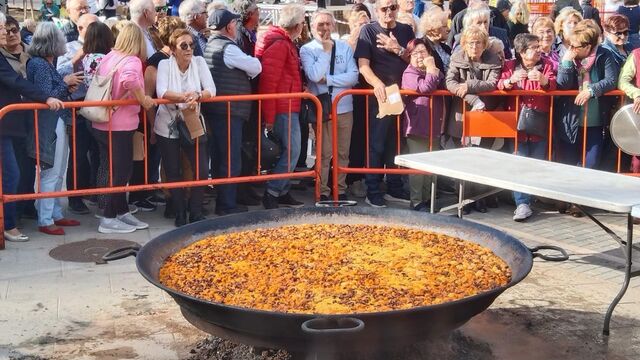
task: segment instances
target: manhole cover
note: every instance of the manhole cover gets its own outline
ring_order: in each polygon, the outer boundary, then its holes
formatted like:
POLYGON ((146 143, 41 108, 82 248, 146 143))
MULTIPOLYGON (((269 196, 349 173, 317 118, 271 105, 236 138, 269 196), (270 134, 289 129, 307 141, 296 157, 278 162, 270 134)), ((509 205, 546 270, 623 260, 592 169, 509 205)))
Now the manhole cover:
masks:
POLYGON ((97 239, 93 238, 82 241, 62 245, 52 249, 49 253, 50 257, 57 260, 72 262, 94 262, 97 264, 105 264, 101 257, 108 252, 116 249, 128 246, 137 245, 137 243, 132 241, 117 239, 97 239))

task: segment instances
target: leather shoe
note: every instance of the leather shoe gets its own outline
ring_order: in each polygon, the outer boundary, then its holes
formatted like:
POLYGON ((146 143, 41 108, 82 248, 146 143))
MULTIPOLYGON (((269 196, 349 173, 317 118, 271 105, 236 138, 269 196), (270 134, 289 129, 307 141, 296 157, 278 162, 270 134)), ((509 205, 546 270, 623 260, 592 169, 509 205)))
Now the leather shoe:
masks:
POLYGON ((181 212, 183 213, 176 213, 176 215, 174 223, 176 227, 180 227, 186 225, 187 223, 187 219, 186 212, 181 212))
POLYGON ((79 226, 80 224, 80 222, 76 220, 72 219, 62 218, 63 219, 55 220, 54 219, 54 224, 58 226, 79 226))
POLYGON ((248 208, 246 206, 242 205, 238 205, 234 208, 221 210, 217 209, 215 211, 216 215, 221 216, 232 214, 248 212, 248 208))
POLYGON ((485 213, 487 212, 487 208, 486 203, 484 199, 479 200, 475 201, 473 205, 475 210, 481 213, 485 213))
POLYGON ((194 223, 199 221, 206 220, 206 217, 204 215, 200 214, 193 216, 189 216, 189 223, 194 223))
POLYGON ((38 228, 40 232, 50 235, 65 235, 65 232, 63 228, 52 225, 48 226, 39 226, 38 228))

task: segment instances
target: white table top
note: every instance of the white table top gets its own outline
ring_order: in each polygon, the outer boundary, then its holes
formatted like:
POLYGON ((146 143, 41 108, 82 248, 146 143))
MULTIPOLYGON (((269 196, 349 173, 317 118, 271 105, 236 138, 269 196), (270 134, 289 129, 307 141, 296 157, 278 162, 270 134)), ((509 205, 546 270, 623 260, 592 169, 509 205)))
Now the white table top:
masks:
POLYGON ((640 178, 528 158, 511 154, 474 147, 396 156, 395 163, 398 165, 431 173, 510 190, 620 213, 640 214, 640 178))

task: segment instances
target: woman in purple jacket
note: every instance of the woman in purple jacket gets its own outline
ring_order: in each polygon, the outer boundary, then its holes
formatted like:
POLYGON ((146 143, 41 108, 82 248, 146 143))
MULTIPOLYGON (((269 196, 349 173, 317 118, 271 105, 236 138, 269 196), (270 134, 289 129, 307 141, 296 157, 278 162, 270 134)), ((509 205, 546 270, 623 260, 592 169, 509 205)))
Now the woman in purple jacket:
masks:
MULTIPOLYGON (((441 123, 444 111, 443 97, 413 96, 407 100, 404 114, 403 129, 402 133, 406 137, 409 153, 415 153, 438 150, 440 146, 441 123)), ((434 52, 430 45, 421 39, 415 39, 408 43, 406 51, 410 56, 410 64, 403 73, 402 82, 402 89, 411 90, 426 94, 433 92, 443 83, 444 75, 437 67, 434 60, 434 52)), ((431 177, 427 175, 409 175, 411 207, 417 211, 427 211, 431 192, 431 177)))

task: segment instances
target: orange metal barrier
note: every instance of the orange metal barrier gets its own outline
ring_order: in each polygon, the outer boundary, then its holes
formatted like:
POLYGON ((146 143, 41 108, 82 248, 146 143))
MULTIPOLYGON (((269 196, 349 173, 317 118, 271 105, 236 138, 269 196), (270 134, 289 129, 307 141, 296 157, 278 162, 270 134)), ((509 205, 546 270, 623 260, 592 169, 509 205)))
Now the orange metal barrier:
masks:
MULTIPOLYGON (((507 137, 516 139, 514 146, 516 151, 518 146, 516 125, 519 111, 519 96, 575 96, 580 92, 576 90, 560 91, 526 91, 520 90, 498 91, 477 94, 483 96, 500 96, 515 97, 515 111, 495 111, 473 112, 467 111, 464 105, 463 110, 463 139, 470 136, 507 137)), ((338 150, 337 135, 338 127, 336 121, 332 121, 332 145, 333 149, 332 168, 332 192, 334 201, 338 199, 338 177, 339 173, 380 174, 427 174, 423 172, 404 168, 369 168, 369 104, 370 98, 373 94, 373 90, 352 89, 339 93, 333 101, 331 119, 337 119, 337 105, 340 100, 347 95, 366 96, 365 109, 365 167, 357 168, 339 166, 337 156, 338 150)), ((431 113, 429 127, 430 131, 429 138, 430 143, 427 151, 433 151, 433 96, 456 96, 445 90, 438 90, 428 94, 422 94, 407 90, 401 90, 401 95, 414 96, 431 96, 431 113)), ((549 116, 548 139, 548 160, 552 161, 553 153, 553 116, 554 102, 551 101, 549 116)), ((582 164, 584 168, 586 155, 587 106, 585 105, 583 120, 582 164)), ((400 154, 400 139, 401 115, 396 115, 397 141, 397 154, 400 154)), ((621 105, 625 98, 624 92, 617 90, 604 94, 608 96, 621 96, 621 105)), ((622 152, 618 148, 617 161, 617 172, 621 173, 621 162, 622 152)), ((640 174, 623 173, 632 176, 640 176, 640 174)))
MULTIPOLYGON (((64 102, 64 108, 72 110, 72 124, 71 128, 73 136, 69 137, 72 147, 70 159, 73 163, 73 190, 40 193, 40 162, 38 124, 38 110, 48 110, 48 105, 36 103, 13 104, 0 109, 0 119, 10 112, 15 111, 33 110, 34 114, 34 120, 36 151, 36 192, 32 194, 3 194, 0 186, 0 249, 4 249, 4 210, 2 205, 6 202, 10 202, 48 198, 117 193, 145 190, 166 189, 212 185, 217 185, 297 178, 315 178, 315 196, 319 199, 320 187, 320 174, 321 146, 317 147, 315 168, 308 171, 261 175, 261 162, 262 100, 289 99, 289 122, 291 122, 291 103, 293 99, 309 99, 315 103, 317 124, 316 139, 321 145, 322 137, 322 107, 320 101, 310 93, 292 93, 288 94, 274 94, 219 96, 207 99, 202 99, 201 102, 227 102, 227 145, 230 146, 230 124, 231 120, 230 107, 231 102, 240 101, 258 101, 257 175, 230 177, 230 152, 227 152, 227 178, 200 179, 198 170, 199 158, 198 148, 199 142, 195 140, 195 180, 164 183, 155 183, 149 184, 148 173, 148 162, 146 149, 148 149, 147 136, 148 129, 146 111, 142 110, 145 155, 144 160, 144 184, 113 187, 112 131, 109 126, 109 186, 104 188, 77 189, 76 158, 76 109, 81 107, 138 105, 136 100, 88 101, 64 102)), ((164 99, 155 99, 156 105, 175 103, 164 99)), ((287 140, 290 145, 291 140, 290 136, 287 140)), ((3 178, 0 171, 0 183, 3 178)), ((289 152, 287 156, 291 157, 289 145, 289 152)))

